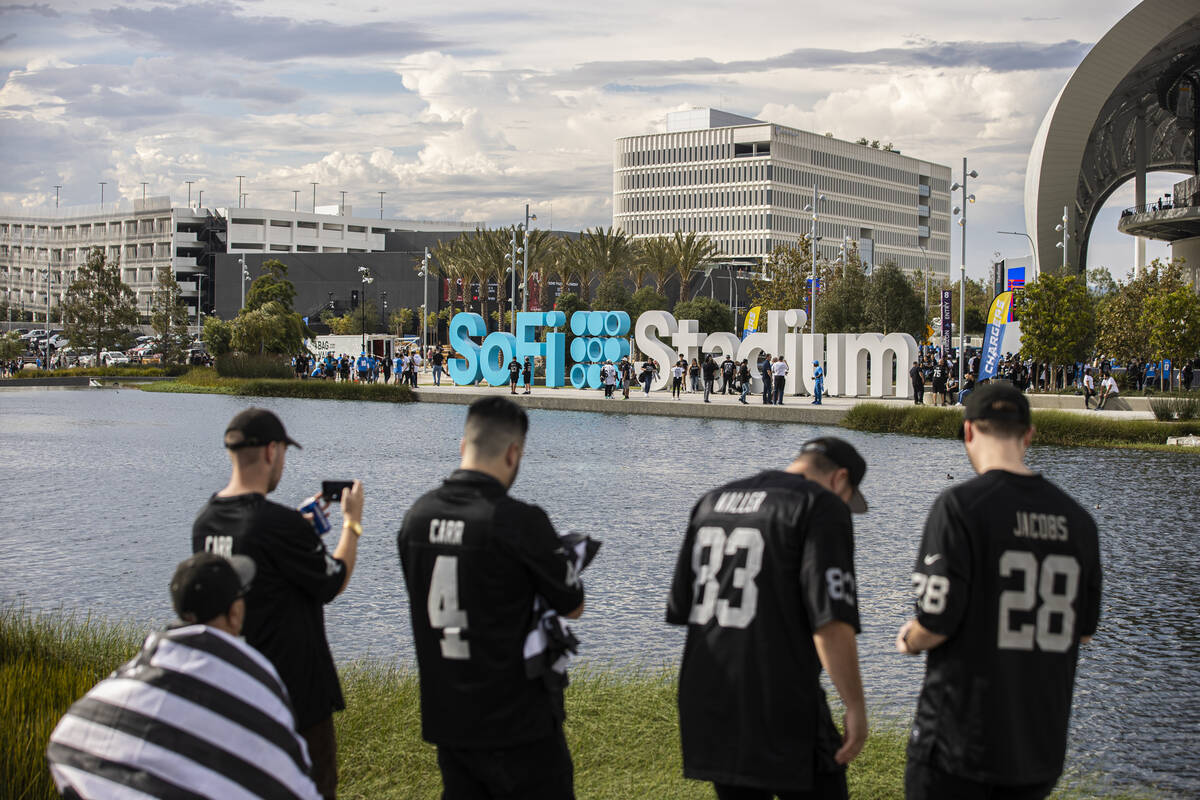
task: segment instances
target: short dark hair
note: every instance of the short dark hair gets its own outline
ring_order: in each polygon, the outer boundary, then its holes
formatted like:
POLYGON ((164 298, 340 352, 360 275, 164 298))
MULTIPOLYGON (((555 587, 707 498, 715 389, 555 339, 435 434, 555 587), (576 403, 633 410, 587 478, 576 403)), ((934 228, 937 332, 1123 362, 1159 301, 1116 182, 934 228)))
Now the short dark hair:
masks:
POLYGON ((988 419, 971 420, 975 430, 981 434, 997 438, 1021 440, 1030 429, 1030 425, 1020 421, 1014 420, 988 419))
POLYGON ((503 397, 488 397, 473 402, 469 407, 464 432, 465 441, 481 455, 487 458, 494 458, 500 455, 514 442, 523 442, 528 430, 528 416, 520 406, 503 397))
POLYGON ((815 451, 805 451, 797 455, 796 459, 804 461, 820 474, 830 474, 841 468, 839 465, 823 453, 815 451))

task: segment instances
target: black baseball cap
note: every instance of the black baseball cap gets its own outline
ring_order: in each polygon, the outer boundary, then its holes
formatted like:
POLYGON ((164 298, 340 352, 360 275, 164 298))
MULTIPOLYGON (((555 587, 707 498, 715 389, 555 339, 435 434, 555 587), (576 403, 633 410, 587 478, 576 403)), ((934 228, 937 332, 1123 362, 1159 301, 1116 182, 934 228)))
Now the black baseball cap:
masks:
POLYGON ((226 612, 234 600, 245 595, 255 574, 255 565, 252 559, 243 555, 233 555, 227 558, 213 553, 204 552, 193 555, 179 564, 171 581, 170 588, 174 608, 180 619, 186 622, 205 623, 226 612))
MULTIPOLYGON (((964 420, 995 420, 1016 422, 1028 427, 1032 424, 1031 412, 1027 397, 1010 383, 1002 382, 989 382, 978 387, 966 397, 964 412, 964 420)), ((959 438, 964 437, 964 428, 960 423, 959 438)))
POLYGON ((276 442, 284 442, 289 445, 302 449, 300 445, 288 436, 282 422, 273 412, 263 408, 251 407, 237 414, 230 422, 224 434, 224 444, 227 449, 235 450, 250 447, 262 446, 276 442))
POLYGON ((868 509, 865 499, 858 488, 865 475, 867 466, 865 461, 854 447, 844 440, 836 437, 820 437, 804 443, 798 453, 797 458, 807 453, 820 453, 838 466, 847 469, 853 492, 849 505, 850 509, 853 513, 865 513, 868 509))

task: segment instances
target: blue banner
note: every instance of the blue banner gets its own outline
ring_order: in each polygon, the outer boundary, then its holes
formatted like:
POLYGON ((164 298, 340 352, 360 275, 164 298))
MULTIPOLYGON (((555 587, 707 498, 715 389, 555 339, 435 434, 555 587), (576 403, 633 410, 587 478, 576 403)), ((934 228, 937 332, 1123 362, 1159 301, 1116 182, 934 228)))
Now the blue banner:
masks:
POLYGON ((986 380, 995 377, 998 365, 1002 356, 1001 350, 1004 337, 1004 330, 1008 321, 1013 297, 1013 293, 1009 291, 997 295, 994 299, 988 314, 984 337, 983 350, 977 380, 986 380))

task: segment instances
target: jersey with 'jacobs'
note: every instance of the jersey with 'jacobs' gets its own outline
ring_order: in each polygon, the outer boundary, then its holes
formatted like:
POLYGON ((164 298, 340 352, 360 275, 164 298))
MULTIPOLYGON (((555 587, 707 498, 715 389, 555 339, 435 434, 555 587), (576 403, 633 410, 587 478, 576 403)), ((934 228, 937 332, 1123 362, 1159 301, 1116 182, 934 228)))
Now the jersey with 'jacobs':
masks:
POLYGON ((1036 783, 1056 779, 1063 765, 1080 637, 1094 634, 1100 611, 1101 569, 1097 531, 1093 519, 1082 507, 1041 475, 1023 475, 995 469, 942 493, 929 514, 913 575, 917 621, 931 632, 949 637, 928 653, 925 678, 908 747, 909 758, 962 777, 1005 785, 1036 783))
POLYGON ((583 603, 583 586, 545 511, 510 497, 501 482, 481 472, 459 469, 438 488, 420 497, 406 513, 397 541, 409 596, 415 647, 419 666, 423 737, 429 742, 457 748, 504 748, 540 739, 557 732, 564 717, 562 691, 549 689, 541 678, 526 678, 523 647, 532 620, 535 593, 560 615, 572 612, 583 603))
POLYGON ((811 790, 815 772, 839 771, 833 757, 840 744, 819 680, 821 665, 811 636, 830 621, 842 621, 859 630, 850 510, 840 498, 805 477, 781 471, 767 471, 708 492, 694 508, 675 571, 666 616, 668 623, 688 625, 680 677, 678 701, 685 777, 778 791, 811 790))
POLYGON ((339 594, 346 577, 345 563, 331 555, 309 521, 299 511, 271 502, 262 494, 252 493, 226 497, 214 495, 200 512, 193 525, 192 552, 210 551, 221 555, 242 554, 254 559, 257 571, 245 599, 246 613, 243 634, 245 641, 272 661, 293 701, 297 728, 300 732, 346 707, 325 631, 323 606, 339 594))

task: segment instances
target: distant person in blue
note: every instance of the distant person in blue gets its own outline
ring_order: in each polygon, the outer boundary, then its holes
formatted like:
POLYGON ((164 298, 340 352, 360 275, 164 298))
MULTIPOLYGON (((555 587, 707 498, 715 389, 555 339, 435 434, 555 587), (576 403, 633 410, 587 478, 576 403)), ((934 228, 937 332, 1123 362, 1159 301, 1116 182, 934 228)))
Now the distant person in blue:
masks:
POLYGON ((818 405, 822 404, 823 384, 824 373, 819 361, 813 361, 814 397, 816 398, 811 402, 818 405))
POLYGON ((760 375, 763 386, 763 404, 772 404, 773 398, 773 380, 771 354, 764 352, 760 366, 760 375))
POLYGON ((366 352, 362 351, 356 362, 356 369, 359 382, 367 382, 369 378, 369 374, 371 367, 371 361, 367 356, 366 352))

